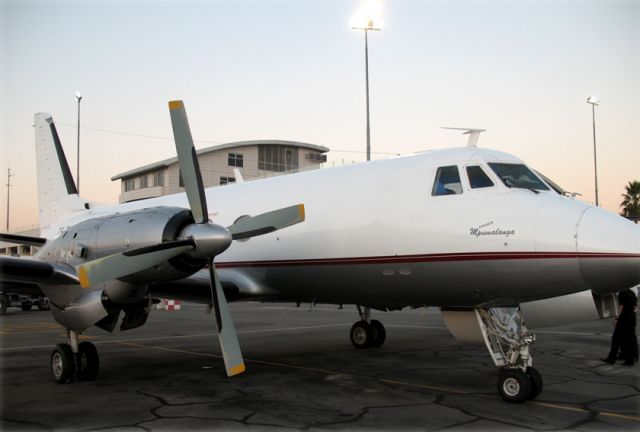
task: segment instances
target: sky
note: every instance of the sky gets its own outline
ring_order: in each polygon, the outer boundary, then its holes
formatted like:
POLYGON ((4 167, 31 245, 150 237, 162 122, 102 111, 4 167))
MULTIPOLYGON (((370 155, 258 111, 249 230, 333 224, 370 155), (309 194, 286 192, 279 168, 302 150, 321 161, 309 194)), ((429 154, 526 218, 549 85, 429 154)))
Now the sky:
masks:
MULTIPOLYGON (((167 100, 184 99, 197 148, 239 140, 278 139, 302 141, 330 147, 329 161, 365 161, 364 35, 349 24, 364 2, 357 0, 214 0, 204 1, 96 0, 88 1, 0 0, 0 180, 0 227, 6 228, 7 168, 12 172, 10 227, 12 231, 38 224, 33 115, 38 112, 52 113, 74 175, 76 163, 77 90, 82 92, 80 194, 90 201, 117 203, 121 184, 109 180, 113 175, 175 155, 167 100)), ((599 192, 602 207, 618 212, 625 184, 640 177, 640 0, 386 0, 377 19, 383 30, 369 33, 371 140, 373 158, 465 145, 467 138, 442 126, 485 128, 478 145, 514 154, 587 202, 594 203, 592 112, 585 99, 594 94, 602 100, 596 110, 599 192)))

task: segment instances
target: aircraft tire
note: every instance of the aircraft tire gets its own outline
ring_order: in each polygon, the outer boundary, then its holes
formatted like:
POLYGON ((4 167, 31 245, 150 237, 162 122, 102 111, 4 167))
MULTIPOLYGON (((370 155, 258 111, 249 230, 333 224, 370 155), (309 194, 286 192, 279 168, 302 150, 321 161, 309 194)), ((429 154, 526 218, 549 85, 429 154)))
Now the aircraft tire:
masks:
POLYGON ((536 369, 532 367, 528 367, 526 372, 531 382, 531 392, 530 399, 533 400, 539 395, 542 390, 543 386, 543 380, 541 375, 536 369))
POLYGON ((32 303, 28 302, 23 302, 21 305, 21 309, 24 311, 30 311, 32 308, 32 303))
POLYGON ((531 397, 532 392, 531 390, 532 382, 528 375, 519 369, 503 369, 500 373, 497 384, 498 392, 503 399, 504 400, 511 403, 522 403, 531 397))
POLYGON ((350 331, 350 338, 352 343, 355 348, 360 349, 364 349, 370 347, 372 343, 374 336, 374 331, 372 325, 364 321, 359 321, 354 323, 350 331))
POLYGON ((71 382, 75 375, 75 361, 73 352, 68 344, 57 344, 55 349, 52 351, 50 365, 53 378, 57 383, 64 384, 71 382))
POLYGON ((2 294, 0 296, 0 315, 4 315, 6 313, 9 302, 8 298, 6 295, 2 294))
POLYGON ((82 381, 92 381, 97 378, 99 371, 99 355, 95 346, 95 345, 90 342, 85 341, 80 343, 78 346, 77 365, 77 378, 82 381))
POLYGON ((371 344, 371 347, 381 347, 384 343, 386 339, 386 331, 384 325, 380 321, 376 320, 371 320, 371 325, 373 329, 373 336, 371 344))

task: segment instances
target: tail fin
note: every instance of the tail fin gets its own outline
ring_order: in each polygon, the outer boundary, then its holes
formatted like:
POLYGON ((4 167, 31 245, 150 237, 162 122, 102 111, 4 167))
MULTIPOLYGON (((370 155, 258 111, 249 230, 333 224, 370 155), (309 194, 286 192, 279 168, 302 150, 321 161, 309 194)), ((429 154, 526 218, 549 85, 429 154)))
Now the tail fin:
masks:
POLYGON ((51 115, 46 113, 38 113, 34 117, 38 189, 39 219, 41 231, 66 218, 70 217, 73 213, 81 212, 88 208, 88 204, 80 198, 67 161, 51 115))

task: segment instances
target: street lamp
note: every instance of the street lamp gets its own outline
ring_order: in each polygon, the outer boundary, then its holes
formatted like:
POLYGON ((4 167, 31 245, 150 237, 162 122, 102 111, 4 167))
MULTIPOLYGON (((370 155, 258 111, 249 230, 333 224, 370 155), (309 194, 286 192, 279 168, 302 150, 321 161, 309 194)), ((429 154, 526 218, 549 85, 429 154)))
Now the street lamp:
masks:
POLYGON ((596 206, 599 206, 598 188, 597 167, 596 139, 595 113, 595 106, 599 106, 599 99, 594 96, 589 96, 586 102, 592 105, 592 116, 593 134, 594 156, 594 165, 595 187, 595 202, 596 206))
POLYGON ((78 91, 75 95, 77 102, 77 160, 77 172, 76 176, 77 190, 78 194, 80 191, 80 175, 79 171, 80 163, 80 103, 82 99, 82 94, 78 91))
POLYGON ((366 138, 367 144, 366 149, 367 161, 369 161, 371 152, 370 145, 370 125, 369 102, 369 83, 368 60, 368 31, 380 31, 382 28, 374 26, 374 19, 368 16, 363 22, 354 25, 352 21, 352 29, 357 30, 363 30, 365 37, 365 66, 366 88, 366 138))

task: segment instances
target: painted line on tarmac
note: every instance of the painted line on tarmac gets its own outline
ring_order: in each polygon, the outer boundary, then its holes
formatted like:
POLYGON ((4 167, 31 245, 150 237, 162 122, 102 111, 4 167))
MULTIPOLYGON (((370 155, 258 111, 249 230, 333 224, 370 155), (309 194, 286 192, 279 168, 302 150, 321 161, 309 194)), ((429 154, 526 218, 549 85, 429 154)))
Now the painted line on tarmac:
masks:
MULTIPOLYGON (((436 391, 442 391, 455 394, 464 395, 473 395, 481 397, 495 399, 496 397, 467 390, 403 381, 360 375, 327 369, 288 364, 269 361, 245 358, 244 362, 312 372, 330 375, 342 375, 377 381, 383 383, 436 391)), ((127 342, 120 342, 121 345, 126 345, 155 350, 172 352, 210 358, 223 359, 222 355, 211 354, 171 348, 145 345, 127 342)), ((528 404, 567 411, 578 412, 588 414, 594 412, 592 410, 566 405, 536 401, 525 401, 528 404)), ((640 416, 629 415, 602 411, 596 411, 599 416, 615 418, 640 422, 640 416)))
MULTIPOLYGON (((140 338, 136 338, 113 340, 94 341, 93 344, 104 344, 130 342, 137 342, 154 341, 178 339, 182 339, 217 336, 218 332, 210 332, 208 333, 186 335, 166 336, 140 338)), ((238 331, 237 334, 251 334, 268 333, 290 331, 309 330, 333 327, 348 326, 353 325, 350 323, 340 323, 338 324, 332 324, 309 326, 304 326, 280 328, 238 331)), ((47 348, 52 348, 54 344, 48 345, 38 345, 18 347, 0 348, 0 352, 47 348)), ((83 335, 81 335, 81 338, 94 338, 83 335)))

